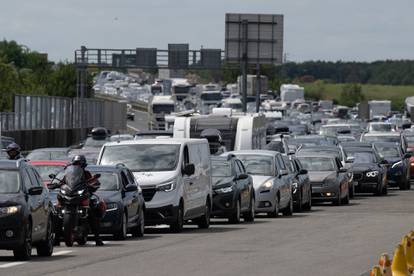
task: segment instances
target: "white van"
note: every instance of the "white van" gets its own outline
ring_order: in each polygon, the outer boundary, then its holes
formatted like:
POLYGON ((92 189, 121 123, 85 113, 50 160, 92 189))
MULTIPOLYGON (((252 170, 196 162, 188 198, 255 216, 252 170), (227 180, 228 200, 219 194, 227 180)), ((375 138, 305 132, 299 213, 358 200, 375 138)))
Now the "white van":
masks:
POLYGON ((168 139, 160 139, 125 141, 105 144, 102 148, 98 158, 98 165, 110 165, 123 164, 131 170, 141 187, 146 207, 145 213, 146 225, 169 224, 172 232, 181 232, 185 221, 192 220, 201 228, 209 228, 210 214, 212 203, 212 187, 210 154, 208 142, 204 139, 168 139))

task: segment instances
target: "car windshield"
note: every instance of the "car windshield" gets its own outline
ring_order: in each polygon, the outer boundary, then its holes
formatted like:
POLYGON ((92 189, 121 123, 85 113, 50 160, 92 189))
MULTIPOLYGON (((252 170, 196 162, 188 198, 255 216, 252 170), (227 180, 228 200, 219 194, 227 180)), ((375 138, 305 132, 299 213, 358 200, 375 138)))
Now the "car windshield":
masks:
POLYGON ((374 131, 383 132, 389 132, 393 130, 391 124, 373 124, 370 126, 370 130, 374 131))
POLYGON ((84 146, 87 147, 94 147, 99 148, 103 146, 109 140, 105 139, 94 139, 91 137, 90 137, 86 139, 84 146))
POLYGON ((100 185, 99 190, 102 191, 114 191, 119 190, 119 179, 116 173, 108 172, 99 172, 93 171, 92 174, 101 174, 100 178, 99 179, 100 185))
POLYGON ((175 106, 174 104, 154 104, 152 108, 153 109, 153 113, 170 113, 174 112, 175 106))
POLYGON ((67 152, 63 151, 32 151, 27 157, 27 159, 32 160, 61 160, 68 159, 68 157, 67 152))
POLYGON ((0 170, 0 194, 3 194, 18 193, 20 189, 20 179, 18 171, 4 170, 0 170))
POLYGON ((229 177, 232 175, 231 172, 231 168, 229 162, 212 160, 212 176, 215 177, 229 177))
POLYGON ((374 154, 370 152, 357 152, 351 151, 353 152, 346 152, 347 158, 353 158, 353 163, 376 163, 376 159, 374 154))
POLYGON ((400 153, 398 148, 396 147, 384 146, 378 145, 376 146, 375 146, 377 150, 382 157, 400 157, 400 153))
POLYGON ((102 165, 112 165, 123 164, 132 171, 138 172, 161 171, 171 171, 175 169, 178 163, 179 155, 180 145, 162 144, 139 144, 135 145, 122 145, 105 147, 100 163, 102 165))
POLYGON ((50 180, 49 175, 52 174, 58 174, 64 168, 63 166, 53 165, 34 165, 35 168, 39 174, 42 180, 47 181, 45 180, 50 180))
POLYGON ((303 168, 304 169, 310 171, 334 171, 336 170, 335 161, 333 158, 319 157, 299 157, 299 160, 303 168))
POLYGON ((274 165, 273 161, 273 157, 269 156, 246 155, 237 155, 237 156, 243 163, 245 167, 248 174, 257 175, 261 175, 270 176, 274 174, 274 170, 273 169, 274 165))
POLYGON ((365 136, 367 135, 363 136, 361 140, 365 142, 385 142, 400 143, 400 137, 398 136, 365 136))

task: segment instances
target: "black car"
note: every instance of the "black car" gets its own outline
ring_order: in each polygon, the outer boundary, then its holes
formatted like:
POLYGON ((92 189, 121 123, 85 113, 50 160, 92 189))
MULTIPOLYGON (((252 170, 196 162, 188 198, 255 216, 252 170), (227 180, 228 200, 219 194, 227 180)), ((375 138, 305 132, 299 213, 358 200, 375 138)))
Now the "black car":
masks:
POLYGON ((145 207, 142 192, 131 172, 123 165, 117 166, 88 166, 87 169, 93 174, 100 174, 99 182, 102 184, 95 194, 105 201, 107 208, 106 213, 101 222, 101 233, 106 234, 111 234, 117 239, 124 240, 129 232, 135 237, 143 237, 145 228, 144 215, 145 207))
POLYGON ((213 199, 212 215, 217 217, 228 218, 230 223, 239 223, 242 215, 246 222, 253 222, 255 215, 255 198, 252 177, 247 174, 244 166, 241 161, 237 159, 234 155, 229 155, 225 157, 212 157, 213 199))
POLYGON ((353 184, 355 188, 355 192, 371 192, 378 196, 387 194, 387 170, 386 165, 389 163, 385 160, 382 160, 381 158, 374 148, 362 147, 346 147, 344 150, 346 157, 347 166, 353 174, 353 184))
POLYGON ((384 159, 388 162, 387 171, 388 185, 392 187, 398 187, 402 190, 410 189, 410 159, 413 155, 410 153, 403 154, 400 145, 397 143, 375 142, 374 147, 383 159, 384 159))
POLYGON ((307 211, 311 210, 312 202, 312 190, 307 170, 303 169, 302 166, 297 158, 293 156, 283 156, 285 163, 287 166, 292 183, 292 189, 294 204, 294 208, 296 212, 300 212, 303 210, 307 211))
POLYGON ((52 216, 53 206, 50 200, 48 191, 44 186, 40 177, 36 170, 24 160, 22 159, 17 161, 0 161, 0 249, 12 250, 16 259, 22 260, 26 260, 30 259, 32 251, 32 246, 36 247, 38 256, 51 256, 53 252, 54 237, 52 216))

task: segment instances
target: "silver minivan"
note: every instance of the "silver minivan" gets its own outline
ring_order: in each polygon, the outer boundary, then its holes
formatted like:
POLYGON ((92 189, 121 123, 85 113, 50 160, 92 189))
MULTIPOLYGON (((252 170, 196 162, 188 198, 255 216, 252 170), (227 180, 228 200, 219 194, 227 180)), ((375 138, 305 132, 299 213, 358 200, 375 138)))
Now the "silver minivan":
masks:
POLYGON ((123 164, 131 170, 141 187, 146 206, 145 215, 146 225, 169 224, 172 232, 182 232, 184 222, 191 220, 201 228, 208 228, 210 223, 210 215, 212 203, 212 188, 210 155, 208 142, 204 139, 179 139, 162 138, 158 139, 126 141, 105 144, 102 148, 98 158, 98 165, 112 165, 123 164))

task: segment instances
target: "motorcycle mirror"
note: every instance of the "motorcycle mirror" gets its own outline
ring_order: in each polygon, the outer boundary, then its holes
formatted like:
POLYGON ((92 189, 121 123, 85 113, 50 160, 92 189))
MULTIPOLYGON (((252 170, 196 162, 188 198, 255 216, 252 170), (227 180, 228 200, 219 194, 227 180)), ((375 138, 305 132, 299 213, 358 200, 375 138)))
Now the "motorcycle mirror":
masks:
POLYGON ((95 174, 95 178, 100 178, 101 176, 101 174, 95 174))
POLYGON ((56 176, 56 174, 49 174, 49 178, 52 179, 54 179, 56 176))

